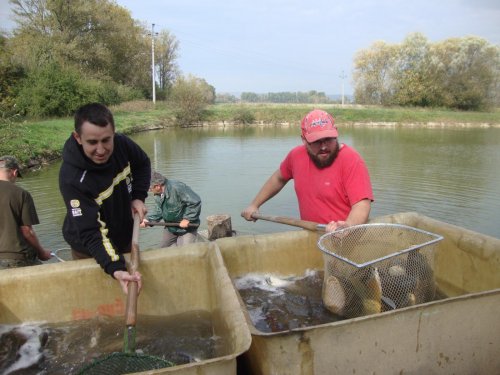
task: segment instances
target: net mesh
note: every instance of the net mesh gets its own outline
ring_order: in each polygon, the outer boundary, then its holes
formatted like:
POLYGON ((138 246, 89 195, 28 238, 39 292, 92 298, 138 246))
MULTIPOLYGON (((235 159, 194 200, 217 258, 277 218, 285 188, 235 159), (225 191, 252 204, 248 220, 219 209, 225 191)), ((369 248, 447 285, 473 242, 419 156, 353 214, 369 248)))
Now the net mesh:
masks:
POLYGON ((174 364, 161 358, 142 354, 134 353, 117 352, 95 360, 84 367, 77 373, 80 375, 113 375, 133 373, 137 372, 154 370, 174 366, 174 364))
POLYGON ((318 245, 323 253, 325 269, 322 292, 323 302, 326 308, 337 315, 347 318, 357 317, 409 306, 434 300, 435 291, 434 270, 434 246, 442 237, 429 232, 398 224, 366 224, 351 227, 325 234, 320 238, 318 245))

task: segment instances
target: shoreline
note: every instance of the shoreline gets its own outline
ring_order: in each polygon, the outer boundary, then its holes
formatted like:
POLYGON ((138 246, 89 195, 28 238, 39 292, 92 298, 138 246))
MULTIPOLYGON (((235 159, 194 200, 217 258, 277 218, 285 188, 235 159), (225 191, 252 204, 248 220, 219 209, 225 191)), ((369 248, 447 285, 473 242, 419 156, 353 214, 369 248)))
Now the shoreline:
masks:
MULTIPOLYGON (((371 121, 365 122, 353 121, 336 123, 339 128, 348 127, 401 128, 430 128, 434 129, 455 128, 468 128, 466 129, 477 128, 485 129, 492 128, 500 128, 500 123, 472 123, 438 122, 416 123, 392 122, 375 122, 371 121)), ((261 121, 245 124, 224 120, 222 121, 212 121, 189 125, 181 128, 185 129, 196 128, 218 128, 223 129, 229 127, 265 127, 278 126, 282 127, 299 126, 299 124, 288 122, 280 122, 272 123, 261 121)), ((22 172, 29 173, 35 172, 52 163, 61 159, 62 149, 50 155, 40 158, 32 159, 26 164, 21 163, 22 172)), ((173 128, 179 128, 174 124, 169 122, 167 123, 148 125, 140 125, 136 127, 129 128, 122 132, 127 135, 143 132, 173 128)))
MULTIPOLYGON (((482 123, 462 122, 458 123, 454 122, 417 122, 413 123, 399 122, 375 122, 371 121, 367 122, 352 121, 337 123, 336 126, 340 128, 345 127, 359 127, 363 126, 370 127, 383 127, 406 128, 490 128, 500 128, 500 123, 482 123)), ((255 127, 278 126, 284 127, 299 126, 299 123, 281 122, 272 123, 261 121, 248 124, 244 124, 232 121, 224 121, 203 122, 199 124, 188 125, 180 128, 216 127, 218 128, 235 127, 255 127)), ((139 129, 134 130, 128 129, 129 131, 125 134, 133 134, 137 132, 172 128, 179 127, 173 124, 156 124, 154 125, 147 125, 143 126, 139 129)))

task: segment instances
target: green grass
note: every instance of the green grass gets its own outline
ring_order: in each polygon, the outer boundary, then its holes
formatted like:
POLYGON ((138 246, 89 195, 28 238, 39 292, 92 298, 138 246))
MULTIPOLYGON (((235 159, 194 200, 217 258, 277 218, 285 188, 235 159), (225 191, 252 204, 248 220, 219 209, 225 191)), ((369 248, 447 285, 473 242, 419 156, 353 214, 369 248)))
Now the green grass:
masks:
MULTIPOLYGON (((339 126, 355 123, 384 122, 423 124, 432 122, 452 125, 457 123, 484 124, 491 124, 500 125, 500 109, 488 112, 466 112, 441 109, 399 108, 388 108, 364 106, 344 106, 328 104, 216 104, 208 107, 204 113, 203 120, 207 122, 233 121, 241 117, 242 113, 251 114, 257 123, 275 124, 285 122, 299 124, 302 117, 313 108, 321 108, 333 114, 339 126)), ((0 125, 0 155, 8 154, 15 155, 21 163, 28 166, 47 161, 60 157, 63 145, 73 130, 73 119, 69 117, 58 119, 36 120, 20 122, 11 119, 1 120, 0 125)), ((110 108, 114 114, 117 131, 128 134, 139 131, 168 126, 174 126, 175 121, 172 109, 169 105, 159 101, 154 107, 151 102, 137 101, 110 108)))
MULTIPOLYGON (((467 123, 478 124, 483 123, 500 124, 500 110, 485 112, 467 112, 442 109, 400 108, 390 108, 363 106, 345 106, 330 104, 312 104, 308 105, 302 104, 245 104, 244 107, 250 109, 254 114, 256 121, 262 121, 267 123, 286 122, 299 122, 306 112, 314 108, 321 108, 333 114, 337 123, 341 125, 356 122, 387 122, 410 123, 420 123, 439 122, 451 124, 456 123, 467 123)), ((207 121, 213 121, 219 119, 231 120, 235 113, 241 105, 237 104, 220 104, 208 108, 207 121)))

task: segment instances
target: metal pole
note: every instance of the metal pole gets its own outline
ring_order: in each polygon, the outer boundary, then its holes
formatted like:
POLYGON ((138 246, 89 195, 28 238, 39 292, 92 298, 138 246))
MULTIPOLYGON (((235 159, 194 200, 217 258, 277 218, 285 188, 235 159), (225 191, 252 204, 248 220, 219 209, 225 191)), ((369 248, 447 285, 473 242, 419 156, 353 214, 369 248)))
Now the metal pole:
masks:
POLYGON ((346 77, 345 73, 344 72, 343 70, 340 77, 342 80, 342 90, 341 90, 342 106, 344 106, 344 80, 346 77))
POLYGON ((156 101, 155 88, 155 68, 154 49, 154 35, 155 37, 154 28, 155 24, 153 22, 152 27, 152 34, 151 32, 152 40, 152 68, 151 66, 152 72, 152 97, 153 103, 154 105, 156 101))

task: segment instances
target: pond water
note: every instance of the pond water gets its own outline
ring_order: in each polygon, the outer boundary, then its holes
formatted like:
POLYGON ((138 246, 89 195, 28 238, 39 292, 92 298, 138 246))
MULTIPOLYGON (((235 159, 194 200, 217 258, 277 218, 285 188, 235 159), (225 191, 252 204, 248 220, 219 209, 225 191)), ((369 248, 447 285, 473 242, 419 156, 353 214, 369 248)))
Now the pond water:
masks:
MULTIPOLYGON (((401 212, 415 211, 427 216, 492 236, 500 238, 500 176, 497 171, 500 164, 500 128, 458 128, 342 127, 340 131, 340 141, 352 146, 364 157, 370 171, 375 197, 371 217, 401 212)), ((231 214, 233 228, 240 234, 277 232, 298 229, 290 226, 262 221, 248 222, 240 217, 240 212, 246 207, 265 181, 278 167, 280 162, 290 149, 301 142, 298 127, 244 127, 169 129, 139 133, 131 136, 150 156, 154 168, 170 178, 185 182, 202 197, 201 229, 206 229, 206 217, 215 214, 231 214)), ((65 214, 58 186, 59 161, 39 171, 27 174, 19 183, 33 194, 41 222, 35 228, 43 244, 53 250, 67 246, 61 235, 61 226, 65 214)), ((291 181, 282 192, 261 207, 261 214, 299 217, 293 186, 291 181)), ((156 248, 161 238, 161 226, 140 230, 140 249, 156 248)), ((148 197, 147 204, 152 205, 152 199, 148 197)))

